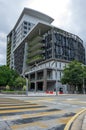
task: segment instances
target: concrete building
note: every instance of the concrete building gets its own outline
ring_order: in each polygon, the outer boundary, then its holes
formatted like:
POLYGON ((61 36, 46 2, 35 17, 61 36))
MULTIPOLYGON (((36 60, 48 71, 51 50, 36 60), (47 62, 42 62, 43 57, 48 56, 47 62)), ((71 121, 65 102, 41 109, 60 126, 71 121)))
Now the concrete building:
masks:
POLYGON ((29 89, 37 91, 38 90, 44 91, 49 90, 54 90, 57 88, 58 90, 63 87, 63 91, 65 92, 67 91, 66 86, 61 84, 60 81, 62 75, 62 71, 67 64, 71 61, 73 60, 77 60, 83 63, 85 63, 85 49, 83 45, 83 41, 77 36, 75 35, 58 28, 51 25, 52 21, 53 23, 53 18, 50 17, 44 14, 31 9, 24 8, 24 9, 12 31, 8 34, 7 39, 7 65, 14 69, 21 75, 26 75, 29 79, 31 83, 29 89))

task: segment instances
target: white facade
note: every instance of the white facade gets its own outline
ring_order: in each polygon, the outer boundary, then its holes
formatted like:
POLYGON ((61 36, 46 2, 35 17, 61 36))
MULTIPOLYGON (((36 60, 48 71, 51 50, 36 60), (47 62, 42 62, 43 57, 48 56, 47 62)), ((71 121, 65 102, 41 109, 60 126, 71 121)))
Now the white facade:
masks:
POLYGON ((58 79, 56 80, 60 81, 62 76, 62 72, 65 67, 65 65, 66 67, 68 63, 66 62, 60 61, 56 61, 52 60, 52 61, 41 64, 40 64, 36 66, 31 68, 29 72, 26 73, 30 73, 40 70, 47 68, 51 68, 52 70, 52 79, 54 80, 58 79), (56 73, 57 70, 57 75, 56 73), (56 65, 57 65, 57 66, 56 67, 56 65))
POLYGON ((28 33, 29 35, 30 30, 38 23, 40 22, 43 23, 50 24, 53 20, 52 18, 44 14, 34 10, 25 8, 24 9, 17 22, 12 31, 12 39, 11 54, 10 61, 11 61, 10 63, 10 67, 14 69, 15 68, 14 63, 14 51, 21 43, 25 38, 28 33))
MULTIPOLYGON (((40 82, 44 77, 43 73, 45 72, 43 72, 46 68, 47 73, 46 74, 46 79, 47 85, 46 86, 47 88, 45 89, 54 91, 56 88, 57 87, 58 92, 60 88, 63 88, 63 92, 66 93, 67 93, 67 86, 66 85, 62 85, 60 81, 61 81, 61 76, 62 78, 63 73, 62 73, 65 66, 67 66, 68 62, 63 61, 59 60, 49 60, 51 61, 47 61, 43 63, 39 64, 37 64, 33 67, 27 72, 26 71, 26 75, 29 75, 37 73, 42 71, 42 75, 41 78, 37 78, 36 81, 36 82, 40 82), (56 83, 57 81, 57 85, 56 83)), ((31 82, 35 81, 33 80, 35 79, 30 79, 31 82)))

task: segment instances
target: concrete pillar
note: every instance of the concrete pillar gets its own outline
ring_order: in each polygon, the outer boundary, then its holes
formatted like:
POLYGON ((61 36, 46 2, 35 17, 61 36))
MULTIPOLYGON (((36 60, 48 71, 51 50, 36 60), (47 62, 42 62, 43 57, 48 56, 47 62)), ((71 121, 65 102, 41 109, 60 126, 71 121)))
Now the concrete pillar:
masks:
POLYGON ((43 91, 46 91, 47 89, 47 69, 44 69, 43 72, 43 91))

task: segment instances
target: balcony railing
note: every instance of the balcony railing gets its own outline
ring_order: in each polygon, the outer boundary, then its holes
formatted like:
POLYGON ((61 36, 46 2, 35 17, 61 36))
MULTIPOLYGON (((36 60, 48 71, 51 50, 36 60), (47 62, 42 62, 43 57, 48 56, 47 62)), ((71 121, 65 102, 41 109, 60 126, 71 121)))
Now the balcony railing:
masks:
POLYGON ((32 46, 36 44, 36 43, 41 41, 42 39, 42 37, 38 36, 39 37, 35 37, 29 44, 29 46, 32 46))

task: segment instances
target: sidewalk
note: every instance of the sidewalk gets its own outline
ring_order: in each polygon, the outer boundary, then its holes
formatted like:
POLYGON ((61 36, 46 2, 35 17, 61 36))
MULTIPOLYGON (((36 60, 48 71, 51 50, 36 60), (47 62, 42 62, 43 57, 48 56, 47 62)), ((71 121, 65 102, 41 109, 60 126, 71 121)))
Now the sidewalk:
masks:
POLYGON ((24 94, 16 94, 18 93, 12 94, 2 94, 0 93, 1 96, 5 95, 12 96, 23 96, 34 97, 37 96, 35 97, 47 96, 57 96, 70 95, 68 94, 58 94, 56 95, 56 92, 51 93, 41 92, 28 92, 28 95, 24 94))
POLYGON ((86 109, 83 110, 75 115, 67 124, 64 130, 86 130, 86 109))

